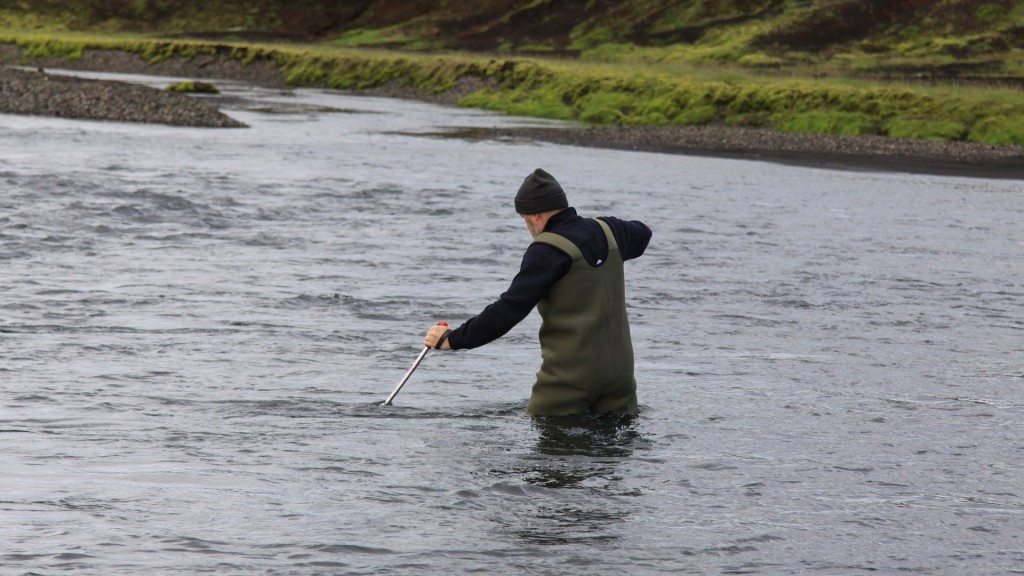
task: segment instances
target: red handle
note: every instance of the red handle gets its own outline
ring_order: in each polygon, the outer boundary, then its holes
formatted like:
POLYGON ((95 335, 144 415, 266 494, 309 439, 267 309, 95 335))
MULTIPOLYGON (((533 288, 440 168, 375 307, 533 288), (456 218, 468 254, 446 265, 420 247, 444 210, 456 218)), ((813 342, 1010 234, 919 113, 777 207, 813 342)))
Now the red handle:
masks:
POLYGON ((438 324, 438 325, 443 326, 448 326, 448 323, 445 321, 440 321, 438 324))

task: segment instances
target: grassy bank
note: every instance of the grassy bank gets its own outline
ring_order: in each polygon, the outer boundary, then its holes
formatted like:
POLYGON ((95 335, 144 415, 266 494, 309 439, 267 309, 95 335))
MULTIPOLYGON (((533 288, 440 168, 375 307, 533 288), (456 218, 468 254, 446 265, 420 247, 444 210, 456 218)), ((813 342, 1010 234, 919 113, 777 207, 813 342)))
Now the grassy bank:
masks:
POLYGON ((993 144, 1024 144, 1024 94, 1015 89, 915 84, 905 82, 859 81, 751 71, 747 69, 622 60, 607 62, 461 54, 432 54, 378 51, 322 44, 269 44, 159 39, 136 34, 92 35, 62 31, 29 33, 21 30, 0 31, 0 43, 18 45, 28 63, 36 57, 80 58, 86 50, 118 50, 133 53, 151 63, 173 58, 191 59, 203 55, 235 59, 242 64, 269 60, 280 70, 289 85, 358 90, 397 82, 430 93, 447 92, 469 77, 485 86, 461 98, 460 104, 518 115, 573 120, 600 125, 686 125, 717 124, 763 127, 781 131, 858 135, 871 134, 923 139, 961 140, 993 144))

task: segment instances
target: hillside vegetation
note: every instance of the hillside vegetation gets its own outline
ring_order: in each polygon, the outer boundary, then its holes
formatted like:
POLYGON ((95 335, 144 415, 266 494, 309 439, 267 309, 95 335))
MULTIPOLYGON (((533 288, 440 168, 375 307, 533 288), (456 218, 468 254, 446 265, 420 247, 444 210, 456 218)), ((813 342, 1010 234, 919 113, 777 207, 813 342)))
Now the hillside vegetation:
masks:
POLYGON ((998 0, 687 0, 462 0, 347 0, 229 0, 213 3, 196 0, 26 0, 0 3, 4 42, 20 44, 28 54, 80 54, 83 49, 126 48, 153 59, 209 53, 274 60, 292 84, 361 88, 402 81, 432 91, 446 91, 468 76, 484 81, 484 86, 465 97, 461 103, 519 114, 571 119, 600 124, 692 124, 721 123, 786 130, 1024 144, 1024 1, 998 0))

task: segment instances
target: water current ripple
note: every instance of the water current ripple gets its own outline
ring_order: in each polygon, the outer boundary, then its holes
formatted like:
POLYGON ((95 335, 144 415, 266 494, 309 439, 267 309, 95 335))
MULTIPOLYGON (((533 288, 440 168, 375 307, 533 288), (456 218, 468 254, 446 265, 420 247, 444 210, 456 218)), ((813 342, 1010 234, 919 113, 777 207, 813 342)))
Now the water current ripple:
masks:
MULTIPOLYGON (((445 130, 515 126, 527 122, 474 111, 313 90, 282 92, 222 82, 222 107, 251 128, 225 131, 7 116, 0 125, 0 432, 5 451, 0 480, 0 572, 16 574, 435 574, 728 574, 1004 574, 1020 572, 1024 393, 1023 189, 1020 182, 810 169, 751 162, 430 136, 445 130), (535 314, 496 344, 469 352, 428 355, 391 407, 380 405, 419 352, 423 330, 440 319, 460 323, 505 290, 529 238, 510 201, 522 177, 540 165, 559 177, 580 212, 642 219, 656 231, 648 254, 626 266, 642 413, 637 419, 533 419, 522 413, 539 356, 535 314)), ((169 79, 127 78, 162 88, 169 79)))

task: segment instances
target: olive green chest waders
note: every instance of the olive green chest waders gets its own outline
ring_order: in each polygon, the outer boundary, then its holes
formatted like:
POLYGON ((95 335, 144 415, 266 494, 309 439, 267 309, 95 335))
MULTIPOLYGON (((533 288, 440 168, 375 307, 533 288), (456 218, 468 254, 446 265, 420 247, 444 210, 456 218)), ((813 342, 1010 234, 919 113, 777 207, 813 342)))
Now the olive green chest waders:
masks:
POLYGON ((557 247, 573 259, 568 273, 552 286, 548 294, 537 306, 542 318, 539 336, 542 352, 542 362, 526 412, 535 415, 561 415, 589 413, 637 414, 637 405, 634 360, 625 302, 623 261, 611 230, 604 222, 597 220, 606 235, 609 249, 606 261, 595 268, 586 262, 577 246, 562 236, 548 232, 540 233, 534 240, 557 247))

